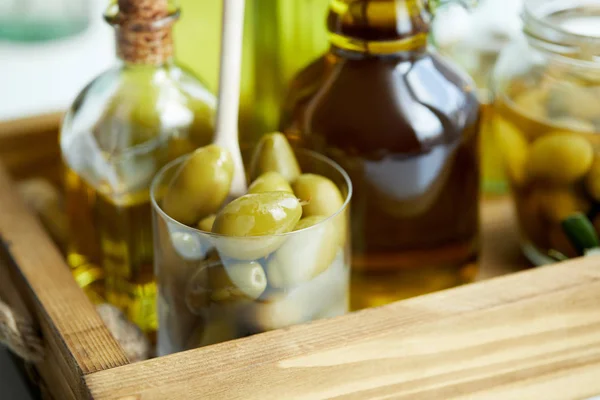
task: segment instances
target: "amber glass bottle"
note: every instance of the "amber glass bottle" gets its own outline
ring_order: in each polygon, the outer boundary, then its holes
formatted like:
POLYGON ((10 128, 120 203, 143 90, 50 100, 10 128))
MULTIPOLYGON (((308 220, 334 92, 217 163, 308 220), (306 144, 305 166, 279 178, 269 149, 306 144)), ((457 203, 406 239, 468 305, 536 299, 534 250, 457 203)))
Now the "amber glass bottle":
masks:
POLYGON ((473 279, 477 269, 478 239, 478 198, 479 184, 478 133, 480 113, 474 85, 467 77, 426 47, 431 15, 430 10, 422 0, 332 0, 327 21, 331 47, 327 54, 300 72, 292 83, 285 107, 282 126, 288 136, 296 145, 311 148, 328 155, 340 163, 350 174, 356 192, 351 206, 353 254, 352 307, 356 309, 383 304, 400 299, 457 285, 473 279))
POLYGON ((172 24, 178 19, 179 11, 166 0, 120 0, 107 11, 107 19, 116 29, 118 54, 122 63, 102 74, 88 85, 77 98, 64 120, 60 141, 66 172, 66 193, 71 235, 68 247, 68 261, 78 282, 92 294, 102 297, 121 308, 130 319, 150 334, 156 330, 157 321, 155 309, 156 289, 153 271, 153 250, 149 187, 156 172, 169 161, 212 141, 215 98, 198 80, 173 62, 172 24))

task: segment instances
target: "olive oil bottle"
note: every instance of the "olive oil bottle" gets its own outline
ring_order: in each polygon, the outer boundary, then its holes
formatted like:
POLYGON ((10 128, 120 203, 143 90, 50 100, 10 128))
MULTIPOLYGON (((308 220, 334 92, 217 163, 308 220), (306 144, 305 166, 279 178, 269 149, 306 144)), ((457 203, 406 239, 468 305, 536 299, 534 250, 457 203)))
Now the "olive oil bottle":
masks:
POLYGON ((351 302, 354 309, 380 305, 404 298, 457 285, 472 280, 477 270, 478 240, 478 203, 479 181, 478 140, 480 113, 474 85, 470 79, 427 47, 429 28, 432 16, 426 2, 419 0, 331 0, 327 23, 331 47, 325 56, 317 59, 297 75, 290 87, 281 127, 295 145, 314 149, 333 158, 349 173, 355 189, 351 209, 353 268, 351 302))
MULTIPOLYGON (((249 157, 249 150, 255 145, 262 134, 276 130, 280 119, 281 105, 289 80, 308 62, 326 51, 328 46, 325 18, 328 10, 328 0, 246 0, 246 6, 240 108, 240 141, 245 158, 249 157)), ((207 80, 207 85, 211 90, 216 91, 218 78, 222 5, 222 1, 179 0, 184 11, 180 22, 175 29, 177 60, 207 80), (196 37, 210 38, 204 47, 198 48, 196 37)))
POLYGON ((168 162, 212 141, 215 98, 203 84, 173 62, 172 26, 179 16, 179 10, 165 0, 120 0, 108 9, 106 19, 115 27, 120 64, 97 77, 79 95, 64 119, 60 141, 66 172, 66 194, 71 236, 68 248, 68 261, 78 282, 96 296, 101 296, 122 309, 131 321, 151 335, 157 328, 155 305, 156 290, 153 271, 153 251, 149 188, 155 173, 168 162))

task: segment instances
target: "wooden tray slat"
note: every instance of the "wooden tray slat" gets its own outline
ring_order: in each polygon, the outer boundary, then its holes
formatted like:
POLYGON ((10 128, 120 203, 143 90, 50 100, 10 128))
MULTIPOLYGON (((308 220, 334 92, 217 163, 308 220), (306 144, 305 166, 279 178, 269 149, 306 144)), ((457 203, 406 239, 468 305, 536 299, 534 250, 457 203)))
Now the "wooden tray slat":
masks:
MULTIPOLYGON (((9 277, 17 289, 19 298, 30 300, 27 306, 31 315, 40 323, 40 327, 48 347, 48 354, 44 364, 49 370, 60 371, 75 396, 80 399, 88 393, 82 377, 89 373, 122 365, 128 362, 122 350, 110 334, 84 293, 76 284, 62 256, 52 243, 39 223, 29 212, 18 197, 4 169, 0 165, 0 193, 2 198, 0 209, 0 252, 2 252, 0 277, 9 277)), ((16 302, 14 293, 0 293, 10 303, 16 302)), ((68 399, 70 393, 63 393, 68 399)))
POLYGON ((541 268, 425 296, 333 319, 264 334, 88 375, 86 381, 95 399, 133 398, 146 399, 261 399, 322 398, 353 399, 364 398, 425 399, 474 398, 565 399, 584 398, 600 393, 600 283, 600 257, 576 260, 549 267, 541 268))

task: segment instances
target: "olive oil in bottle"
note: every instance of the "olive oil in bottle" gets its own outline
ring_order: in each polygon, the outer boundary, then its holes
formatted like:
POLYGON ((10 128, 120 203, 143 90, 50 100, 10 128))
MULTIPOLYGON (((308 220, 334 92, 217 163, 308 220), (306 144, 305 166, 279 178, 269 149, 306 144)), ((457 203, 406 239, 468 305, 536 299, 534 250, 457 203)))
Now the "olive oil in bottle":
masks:
POLYGON ((68 248, 68 261, 78 282, 123 310, 129 319, 150 335, 157 329, 155 306, 156 290, 153 273, 153 251, 149 188, 155 173, 168 162, 212 141, 215 98, 198 80, 173 62, 172 24, 177 20, 180 11, 166 1, 121 0, 107 11, 106 19, 115 27, 117 34, 117 50, 122 63, 98 77, 81 92, 65 118, 60 140, 66 172, 66 194, 71 236, 68 248))
POLYGON ((332 0, 327 21, 331 46, 329 52, 301 71, 292 83, 285 106, 282 127, 294 145, 315 149, 333 158, 349 173, 355 189, 351 209, 353 268, 351 301, 353 309, 380 305, 411 296, 455 286, 472 280, 477 270, 478 240, 478 203, 479 183, 478 138, 480 112, 474 86, 470 79, 427 48, 427 38, 432 14, 421 0, 332 0))

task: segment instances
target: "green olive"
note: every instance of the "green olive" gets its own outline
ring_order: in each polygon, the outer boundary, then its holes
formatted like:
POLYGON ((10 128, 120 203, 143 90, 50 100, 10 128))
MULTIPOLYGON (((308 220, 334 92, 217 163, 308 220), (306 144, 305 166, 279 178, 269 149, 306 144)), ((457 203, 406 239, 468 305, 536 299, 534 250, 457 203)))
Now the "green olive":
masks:
MULTIPOLYGON (((319 215, 328 217, 340 211, 344 203, 344 199, 338 187, 329 179, 319 175, 311 174, 302 174, 292 185, 294 192, 299 199, 306 203, 303 207, 303 216, 307 217, 319 215)), ((334 223, 337 229, 337 235, 340 245, 344 243, 346 238, 347 224, 346 213, 342 212, 335 217, 334 223)))
POLYGON ((223 264, 219 261, 212 263, 207 273, 208 281, 208 285, 210 289, 210 300, 219 303, 224 303, 233 302, 246 299, 246 294, 232 282, 223 264))
POLYGON ((286 238, 282 236, 270 236, 290 232, 301 218, 302 208, 299 201, 293 194, 285 192, 268 192, 256 194, 248 194, 233 201, 222 209, 218 214, 213 227, 213 233, 229 236, 215 240, 215 245, 220 252, 230 258, 241 260, 255 260, 266 256, 277 249, 286 238))
POLYGON ((592 165, 593 159, 593 149, 591 145, 585 138, 567 132, 565 133, 557 133, 551 134, 541 137, 534 142, 530 148, 527 164, 527 170, 530 178, 545 180, 557 184, 569 184, 583 177, 589 170, 592 165))
POLYGON ((591 207, 590 202, 582 196, 578 196, 573 189, 563 188, 554 188, 552 189, 543 189, 538 192, 540 208, 549 221, 557 225, 572 214, 578 212, 587 213, 591 207))
POLYGON ((254 300, 260 297, 265 290, 267 285, 267 281, 265 273, 259 262, 252 261, 250 262, 235 262, 227 265, 226 267, 220 262, 213 263, 209 269, 207 274, 208 282, 211 291, 210 296, 211 300, 220 303, 242 300, 254 300))
POLYGON ((317 215, 330 216, 338 212, 342 207, 344 200, 337 186, 329 179, 319 175, 311 174, 301 174, 292 185, 295 195, 302 201, 307 203, 303 207, 303 213, 304 217, 317 215))
POLYGON ((239 237, 274 235, 285 233, 291 231, 300 219, 303 212, 299 201, 293 194, 285 192, 268 192, 266 193, 250 194, 242 196, 228 204, 218 213, 213 226, 213 232, 224 235, 239 237))
POLYGON ((216 218, 216 214, 212 214, 208 216, 200 220, 200 221, 197 226, 200 230, 207 232, 211 232, 212 230, 213 225, 216 218))
POLYGON ((302 173, 293 151, 289 143, 283 134, 277 132, 264 135, 254 150, 250 168, 252 181, 266 172, 274 171, 280 173, 290 184, 302 173))
POLYGON ((306 230, 294 233, 269 259, 267 266, 267 273, 270 286, 279 289, 297 286, 302 283, 309 281, 323 272, 331 265, 339 249, 336 228, 331 220, 325 221, 327 217, 319 216, 311 216, 300 221, 296 226, 295 230, 306 230))
POLYGON ((296 231, 302 230, 308 228, 317 224, 323 221, 328 218, 327 216, 319 215, 314 215, 312 216, 306 217, 301 219, 296 225, 293 230, 296 231))
POLYGON ((339 260, 334 260, 330 267, 310 281, 293 288, 285 289, 284 295, 267 303, 254 303, 245 310, 249 324, 253 325, 257 330, 262 331, 281 328, 313 319, 327 306, 347 297, 348 293, 349 267, 345 262, 343 257, 339 257, 339 260))
POLYGON ((549 92, 547 103, 548 111, 548 115, 558 115, 575 118, 586 121, 590 121, 600 117, 600 101, 592 89, 583 86, 569 82, 563 82, 553 86, 549 92))
POLYGON ((495 141, 503 155, 505 168, 510 179, 513 184, 520 186, 525 182, 525 167, 527 159, 528 149, 528 144, 524 136, 521 132, 514 124, 499 116, 495 116, 493 120, 493 132, 495 141))
POLYGON ((600 154, 595 154, 594 160, 590 169, 588 173, 585 178, 585 187, 589 195, 596 201, 600 202, 600 154))
POLYGON ((257 331, 266 331, 283 328, 309 321, 313 317, 310 313, 312 308, 317 299, 302 298, 299 302, 288 296, 277 301, 266 303, 258 303, 249 309, 250 314, 248 318, 257 331), (307 305, 306 301, 310 302, 307 305), (301 302, 303 300, 306 302, 301 302))
POLYGON ((250 299, 254 300, 260 297, 265 290, 267 285, 267 278, 261 264, 255 261, 248 262, 238 262, 226 265, 226 271, 232 283, 243 293, 250 299))
POLYGON ((286 192, 293 193, 291 186, 283 176, 277 172, 271 171, 263 174, 258 177, 250 186, 248 192, 249 194, 253 194, 267 192, 274 192, 281 191, 286 192))
POLYGON ((202 218, 217 211, 228 196, 233 175, 233 161, 228 151, 216 145, 209 145, 195 151, 184 163, 174 177, 163 199, 162 205, 165 212, 171 217, 184 224, 192 225, 202 218))
POLYGON ((516 96, 513 100, 520 112, 533 117, 542 119, 546 117, 546 112, 545 103, 548 96, 546 89, 539 89, 535 88, 533 89, 529 89, 516 96))

